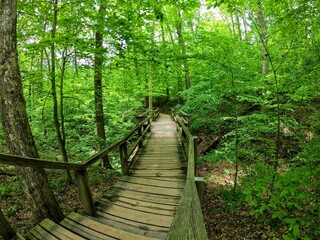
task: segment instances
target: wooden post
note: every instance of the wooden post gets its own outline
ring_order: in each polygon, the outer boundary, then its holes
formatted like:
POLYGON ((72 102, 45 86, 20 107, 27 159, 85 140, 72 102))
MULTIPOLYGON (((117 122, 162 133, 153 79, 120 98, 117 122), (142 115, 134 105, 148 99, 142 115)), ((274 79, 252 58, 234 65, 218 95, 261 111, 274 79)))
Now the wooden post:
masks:
POLYGON ((14 230, 11 227, 7 221, 4 215, 0 209, 0 238, 6 240, 12 239, 15 235, 16 235, 14 230))
POLYGON ((121 163, 122 173, 123 175, 127 175, 129 174, 128 159, 127 143, 125 140, 125 142, 121 144, 119 148, 120 150, 120 155, 121 163))
POLYGON ((196 174, 193 176, 197 176, 197 151, 198 137, 194 136, 193 137, 193 142, 192 142, 194 150, 194 172, 195 170, 194 174, 196 174))
MULTIPOLYGON (((143 128, 143 124, 142 126, 138 128, 138 139, 142 136, 143 128)), ((143 146, 143 141, 140 141, 139 144, 139 148, 142 148, 143 146)))
POLYGON ((89 185, 88 178, 87 170, 86 169, 84 170, 77 170, 75 171, 75 175, 77 183, 79 194, 80 199, 85 213, 89 215, 93 215, 94 213, 94 207, 93 200, 91 192, 89 185))
MULTIPOLYGON (((151 118, 147 120, 147 126, 151 124, 151 118)), ((148 131, 149 132, 151 132, 151 126, 148 131)))
POLYGON ((195 181, 198 194, 200 202, 201 205, 203 201, 203 197, 205 185, 204 177, 195 177, 195 181))

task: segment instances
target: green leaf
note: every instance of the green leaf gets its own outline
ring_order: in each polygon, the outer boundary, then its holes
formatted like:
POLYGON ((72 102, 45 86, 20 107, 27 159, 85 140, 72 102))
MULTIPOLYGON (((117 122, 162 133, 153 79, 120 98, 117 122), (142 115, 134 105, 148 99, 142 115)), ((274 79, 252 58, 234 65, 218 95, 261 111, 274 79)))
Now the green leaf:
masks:
POLYGON ((293 228, 293 234, 295 238, 299 237, 300 233, 300 229, 299 229, 298 225, 294 225, 293 228))

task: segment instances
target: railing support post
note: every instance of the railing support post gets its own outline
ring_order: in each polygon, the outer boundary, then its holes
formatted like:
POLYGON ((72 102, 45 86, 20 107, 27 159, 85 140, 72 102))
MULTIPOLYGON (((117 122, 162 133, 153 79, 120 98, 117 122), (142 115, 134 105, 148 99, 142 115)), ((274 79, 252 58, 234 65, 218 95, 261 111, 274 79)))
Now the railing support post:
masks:
POLYGON ((80 200, 81 202, 85 213, 89 215, 93 215, 94 213, 94 207, 93 200, 91 192, 89 185, 87 170, 86 169, 84 170, 76 170, 75 172, 75 176, 77 183, 79 194, 80 200))
MULTIPOLYGON (((151 119, 150 117, 147 121, 147 126, 151 124, 151 119)), ((148 131, 149 132, 151 132, 151 126, 148 131)))
MULTIPOLYGON (((142 136, 143 128, 143 126, 142 126, 138 128, 138 139, 142 136)), ((139 143, 139 148, 142 148, 143 147, 143 143, 142 139, 139 143)))
POLYGON ((192 142, 194 150, 194 176, 197 176, 197 151, 198 137, 194 136, 193 135, 192 142))
POLYGON ((127 175, 129 174, 128 159, 127 143, 125 140, 125 142, 121 144, 119 148, 120 148, 120 155, 121 163, 122 173, 123 175, 127 175))
POLYGON ((195 181, 198 194, 200 202, 201 205, 203 201, 204 187, 205 189, 205 182, 203 177, 195 177, 195 181))
POLYGON ((5 240, 13 238, 16 234, 7 221, 4 215, 0 209, 0 237, 5 240))

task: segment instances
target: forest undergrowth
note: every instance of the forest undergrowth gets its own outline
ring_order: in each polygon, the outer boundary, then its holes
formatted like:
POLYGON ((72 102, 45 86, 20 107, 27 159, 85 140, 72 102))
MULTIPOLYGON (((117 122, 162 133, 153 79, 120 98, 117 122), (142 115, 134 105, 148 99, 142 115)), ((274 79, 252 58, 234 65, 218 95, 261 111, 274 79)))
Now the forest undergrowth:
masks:
MULTIPOLYGON (((32 221, 32 213, 25 196, 22 191, 18 177, 16 176, 14 168, 2 167, 0 170, 1 177, 0 188, 0 204, 3 211, 12 227, 19 233, 23 235, 27 233, 36 223, 32 221)), ((75 212, 82 213, 82 209, 80 200, 78 196, 78 192, 76 184, 71 185, 67 183, 65 174, 64 176, 61 171, 52 170, 47 171, 48 177, 51 186, 63 212, 66 215, 71 212, 75 212)), ((103 193, 110 188, 120 175, 116 170, 111 170, 95 165, 89 169, 91 191, 94 199, 102 198, 103 193)))
POLYGON ((231 190, 233 182, 232 174, 234 174, 235 168, 233 164, 227 161, 223 161, 216 164, 202 163, 199 166, 198 170, 200 175, 205 177, 206 181, 202 207, 208 236, 210 240, 233 239, 267 239, 280 238, 287 231, 283 228, 276 231, 269 225, 254 218, 250 213, 253 209, 246 205, 240 193, 239 192, 235 199, 231 190))

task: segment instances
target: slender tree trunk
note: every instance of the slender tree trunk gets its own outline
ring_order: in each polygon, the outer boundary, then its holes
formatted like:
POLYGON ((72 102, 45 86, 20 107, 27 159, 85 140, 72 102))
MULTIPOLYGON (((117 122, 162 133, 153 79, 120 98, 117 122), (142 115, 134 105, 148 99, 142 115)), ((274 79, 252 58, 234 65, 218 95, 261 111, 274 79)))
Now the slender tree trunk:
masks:
MULTIPOLYGON (((97 30, 95 34, 95 48, 96 50, 94 56, 94 85, 95 107, 95 112, 96 122, 97 134, 100 140, 100 149, 104 149, 106 140, 105 127, 104 113, 103 106, 103 100, 102 79, 103 57, 103 35, 102 30, 104 21, 103 20, 105 16, 105 7, 101 5, 99 7, 99 14, 98 19, 97 30)), ((101 164, 107 168, 112 168, 111 164, 107 156, 101 159, 101 164)))
MULTIPOLYGON (((162 44, 164 51, 166 50, 165 33, 164 27, 162 23, 162 21, 160 24, 161 28, 162 44)), ((170 98, 170 90, 168 82, 168 80, 169 79, 165 78, 166 88, 166 96, 168 102, 170 98)), ((169 75, 168 70, 168 64, 167 60, 165 60, 163 65, 164 67, 165 76, 168 76, 169 75)))
MULTIPOLYGON (((154 50, 153 48, 151 54, 150 52, 149 67, 149 73, 148 84, 149 88, 148 101, 149 112, 151 117, 153 117, 153 77, 154 59, 154 50)), ((151 39, 151 45, 154 46, 154 41, 155 33, 154 28, 155 30, 155 21, 153 21, 152 26, 153 32, 152 30, 151 39)))
POLYGON ((232 35, 234 35, 235 37, 236 33, 234 20, 234 16, 233 12, 231 12, 231 16, 232 30, 232 35))
MULTIPOLYGON (((69 162, 68 157, 66 149, 66 137, 65 124, 64 105, 64 81, 67 58, 66 53, 67 55, 67 50, 65 49, 62 56, 61 70, 60 85, 60 111, 59 111, 61 126, 61 141, 62 149, 61 147, 63 159, 64 162, 69 162)), ((72 184, 72 179, 71 174, 69 170, 66 170, 67 179, 68 183, 72 184)))
POLYGON ((262 9, 262 4, 260 0, 258 3, 258 11, 257 15, 258 19, 258 23, 260 28, 260 38, 262 45, 262 56, 263 60, 262 65, 262 74, 264 75, 268 74, 269 69, 268 66, 268 62, 269 58, 268 56, 268 52, 266 48, 267 42, 266 29, 267 31, 266 26, 264 21, 262 9))
MULTIPOLYGON (((62 135, 61 127, 59 119, 58 106, 57 94, 56 89, 56 64, 55 47, 55 43, 53 42, 51 45, 51 51, 50 49, 51 59, 51 86, 52 90, 53 106, 54 122, 57 136, 58 140, 59 146, 62 156, 64 162, 68 162, 68 157, 66 149, 66 144, 65 140, 62 135)), ((58 11, 57 7, 58 3, 58 0, 54 0, 53 5, 54 8, 53 11, 54 16, 52 29, 51 32, 51 39, 54 41, 55 39, 57 23, 57 17, 58 11)), ((66 173, 67 177, 67 181, 68 183, 72 183, 72 178, 69 170, 67 170, 66 173)), ((63 102, 62 98, 61 101, 63 102)), ((62 88, 62 86, 59 87, 62 88)), ((63 109, 60 110, 63 111, 63 109)))
POLYGON ((186 52, 184 38, 183 40, 182 27, 182 19, 181 14, 182 13, 178 12, 178 21, 176 25, 176 29, 178 37, 180 48, 181 46, 181 50, 183 61, 183 63, 185 75, 185 83, 186 89, 189 89, 191 86, 189 68, 186 52))
MULTIPOLYGON (((17 9, 17 0, 0 0, 0 78, 0 113, 3 129, 5 135, 8 148, 11 154, 35 158, 39 158, 28 120, 26 110, 26 103, 24 98, 22 85, 18 62, 16 33, 17 9)), ((35 218, 38 222, 47 216, 57 222, 61 221, 64 217, 52 192, 44 169, 23 168, 17 167, 16 169, 20 179, 22 188, 28 198, 28 203, 31 208, 35 218)))
POLYGON ((148 101, 149 111, 152 118, 153 112, 153 96, 152 98, 153 91, 153 87, 152 83, 153 77, 153 63, 154 62, 150 61, 149 66, 149 96, 148 101))
MULTIPOLYGON (((182 103, 182 100, 179 93, 182 91, 183 91, 182 80, 181 76, 180 71, 177 67, 176 69, 177 83, 177 88, 178 102, 179 104, 182 103)), ((172 31, 169 25, 167 24, 166 24, 172 44, 175 44, 174 39, 172 33, 172 31)))
POLYGON ((239 39, 241 42, 243 39, 242 34, 240 20, 239 15, 240 14, 236 13, 237 28, 238 29, 239 39))

